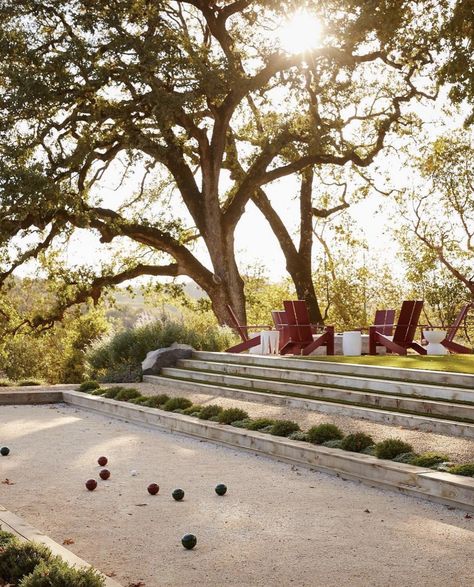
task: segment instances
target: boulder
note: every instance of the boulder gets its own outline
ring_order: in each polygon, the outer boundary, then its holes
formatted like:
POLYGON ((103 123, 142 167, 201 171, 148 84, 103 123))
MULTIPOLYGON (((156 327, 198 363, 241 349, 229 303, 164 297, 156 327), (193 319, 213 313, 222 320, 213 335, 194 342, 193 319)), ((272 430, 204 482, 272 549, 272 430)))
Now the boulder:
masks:
POLYGON ((185 344, 180 344, 175 342, 169 347, 163 348, 148 352, 142 364, 142 371, 143 375, 155 375, 159 374, 162 368, 175 366, 178 360, 183 359, 191 358, 194 348, 185 344))

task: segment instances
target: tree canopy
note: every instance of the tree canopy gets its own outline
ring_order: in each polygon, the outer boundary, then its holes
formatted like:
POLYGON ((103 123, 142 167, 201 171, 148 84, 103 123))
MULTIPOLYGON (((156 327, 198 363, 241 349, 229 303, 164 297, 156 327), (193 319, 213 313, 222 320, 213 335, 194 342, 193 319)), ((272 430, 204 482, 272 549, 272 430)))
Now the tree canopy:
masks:
POLYGON ((102 289, 141 275, 190 277, 205 290, 221 323, 227 320, 226 304, 232 304, 239 317, 245 317, 244 285, 234 250, 234 232, 249 201, 277 179, 326 164, 368 167, 396 130, 410 123, 410 104, 434 91, 428 76, 433 70, 432 40, 439 38, 439 1, 309 0, 304 6, 320 19, 324 33, 320 45, 300 54, 281 49, 278 36, 288 14, 301 7, 301 2, 270 0, 112 0, 106 4, 89 0, 3 0, 0 9, 0 285, 20 266, 61 248, 78 228, 94 232, 102 243, 126 243, 130 250, 123 256, 116 254, 100 268, 88 262, 69 271, 59 264, 49 264, 66 285, 51 313, 29 322, 34 326, 47 326, 73 304, 100 297, 102 289), (134 168, 144 174, 140 185, 124 200, 104 202, 103 184, 121 164, 125 176, 134 168), (197 245, 205 248, 205 256, 196 254, 197 245))

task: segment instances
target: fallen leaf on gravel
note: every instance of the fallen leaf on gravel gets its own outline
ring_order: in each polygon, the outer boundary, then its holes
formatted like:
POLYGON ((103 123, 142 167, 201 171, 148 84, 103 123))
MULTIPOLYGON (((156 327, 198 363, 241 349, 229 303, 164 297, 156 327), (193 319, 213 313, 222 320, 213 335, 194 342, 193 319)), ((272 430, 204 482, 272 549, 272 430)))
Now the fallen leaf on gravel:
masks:
POLYGON ((12 485, 16 484, 9 479, 7 477, 3 482, 2 480, 2 484, 8 485, 12 485))
POLYGON ((144 587, 145 585, 145 583, 140 581, 136 583, 131 583, 127 586, 130 587, 144 587))
POLYGON ((472 516, 470 514, 466 513, 464 517, 467 519, 472 519, 472 516))
POLYGON ((146 503, 138 503, 140 504, 136 504, 135 503, 136 507, 141 507, 149 505, 146 503))
POLYGON ((65 545, 70 545, 75 543, 75 541, 74 540, 70 538, 65 538, 67 539, 64 539, 62 544, 65 545))
POLYGON ((364 512, 365 513, 371 513, 369 509, 365 509, 364 512))
POLYGON ((116 576, 116 573, 113 571, 112 571, 108 573, 104 573, 107 574, 105 575, 111 578, 116 576))

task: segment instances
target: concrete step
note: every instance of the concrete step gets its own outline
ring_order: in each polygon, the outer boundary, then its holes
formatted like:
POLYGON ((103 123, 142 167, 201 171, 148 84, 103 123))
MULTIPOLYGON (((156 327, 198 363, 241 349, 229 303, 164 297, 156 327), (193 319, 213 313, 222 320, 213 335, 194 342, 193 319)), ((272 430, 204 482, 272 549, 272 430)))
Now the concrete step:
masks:
POLYGON ((254 379, 250 377, 235 376, 222 373, 213 373, 201 371, 196 371, 186 368, 165 368, 161 370, 163 376, 195 381, 229 387, 237 387, 250 389, 257 392, 264 393, 272 392, 284 395, 301 395, 315 399, 359 405, 391 410, 411 412, 424 415, 431 415, 456 420, 460 419, 474 423, 474 405, 453 404, 448 402, 418 399, 387 394, 380 394, 373 392, 356 391, 339 388, 330 388, 298 383, 286 383, 274 380, 254 379))
POLYGON ((163 391, 172 390, 176 392, 209 394, 239 400, 311 410, 323 413, 347 416, 364 419, 383 424, 421 430, 458 437, 474 438, 474 424, 418 415, 406 414, 393 411, 325 401, 251 391, 214 384, 207 384, 194 381, 189 381, 161 376, 144 376, 144 381, 160 387, 163 391))
POLYGON ((300 371, 305 371, 353 376, 416 382, 437 385, 456 386, 474 390, 474 374, 467 374, 438 371, 396 368, 392 367, 383 367, 305 359, 294 357, 265 356, 249 354, 221 353, 217 352, 195 351, 193 356, 200 360, 232 363, 287 369, 296 369, 300 371))
POLYGON ((200 359, 189 359, 178 361, 177 366, 186 369, 196 370, 269 380, 274 380, 295 383, 302 383, 316 386, 331 387, 369 392, 376 392, 404 396, 418 397, 467 403, 474 403, 474 390, 468 389, 452 388, 427 384, 357 377, 352 376, 318 372, 298 369, 300 361, 291 360, 292 369, 283 368, 274 366, 260 366, 227 362, 218 362, 215 356, 213 361, 201 360, 201 353, 197 353, 200 359))

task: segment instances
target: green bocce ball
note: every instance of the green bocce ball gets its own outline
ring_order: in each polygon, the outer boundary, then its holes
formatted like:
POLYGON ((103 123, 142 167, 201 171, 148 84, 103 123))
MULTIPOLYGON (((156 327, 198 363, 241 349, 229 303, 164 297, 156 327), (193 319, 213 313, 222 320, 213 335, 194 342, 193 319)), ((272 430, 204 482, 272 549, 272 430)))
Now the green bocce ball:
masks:
POLYGON ((5 446, 0 449, 0 453, 2 456, 6 456, 10 453, 10 449, 7 447, 5 446))
POLYGON ((192 534, 187 534, 183 536, 181 541, 184 548, 188 549, 192 549, 196 546, 197 540, 196 536, 192 534))
POLYGON ((177 501, 181 501, 184 497, 185 494, 183 490, 179 488, 176 488, 172 493, 172 497, 177 501))
POLYGON ((219 496, 223 496, 227 492, 227 488, 225 484, 219 484, 215 487, 215 491, 219 496))

